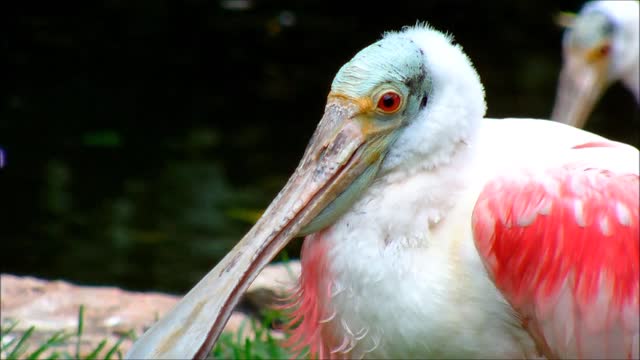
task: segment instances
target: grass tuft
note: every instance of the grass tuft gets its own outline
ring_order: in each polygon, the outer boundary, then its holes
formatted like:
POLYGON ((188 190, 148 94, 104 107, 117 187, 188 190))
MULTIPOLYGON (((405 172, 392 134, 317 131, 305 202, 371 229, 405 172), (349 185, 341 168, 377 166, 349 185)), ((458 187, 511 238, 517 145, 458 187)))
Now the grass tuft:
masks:
POLYGON ((86 354, 81 354, 81 350, 82 337, 84 329, 84 306, 80 305, 78 315, 78 325, 75 333, 67 333, 63 331, 58 331, 54 333, 46 339, 34 350, 29 353, 26 353, 32 339, 33 334, 36 329, 34 325, 30 327, 20 336, 12 334, 19 321, 14 321, 10 324, 1 328, 0 351, 3 358, 9 360, 25 359, 32 360, 43 360, 41 359, 53 360, 62 359, 67 360, 76 359, 80 360, 113 359, 115 355, 120 360, 123 356, 119 348, 124 340, 128 338, 132 338, 132 332, 127 333, 120 337, 114 345, 107 350, 106 354, 102 354, 107 344, 107 339, 103 340, 93 349, 86 354), (73 343, 75 350, 73 354, 66 350, 58 350, 67 346, 73 343))
MULTIPOLYGON (((17 335, 14 331, 18 323, 14 321, 7 325, 3 324, 0 328, 0 355, 3 359, 12 360, 22 359, 35 360, 55 360, 59 359, 64 360, 76 359, 80 360, 115 359, 122 359, 123 355, 120 346, 125 339, 135 339, 136 335, 133 330, 121 334, 115 344, 106 350, 107 339, 102 340, 92 350, 85 354, 81 352, 82 337, 84 332, 84 319, 85 309, 84 305, 80 305, 78 312, 78 324, 75 332, 71 333, 60 331, 54 333, 38 345, 36 349, 28 353, 35 330, 34 326, 29 327, 22 335, 17 335), (73 354, 61 349, 69 348, 70 344, 74 347, 73 354)), ((245 320, 236 333, 222 333, 216 345, 208 357, 216 359, 257 359, 290 359, 291 355, 280 345, 280 341, 274 337, 269 329, 275 324, 282 323, 285 317, 281 310, 262 310, 262 323, 252 318, 245 320), (243 335, 247 326, 250 326, 253 336, 247 338, 243 335)), ((284 251, 280 256, 291 276, 295 275, 288 266, 289 258, 284 251)), ((156 313, 156 322, 158 317, 156 313)))
MULTIPOLYGON (((12 360, 22 359, 35 360, 69 360, 73 359, 84 360, 111 359, 122 359, 124 355, 119 347, 125 339, 134 339, 135 335, 132 330, 120 336, 115 344, 107 349, 107 339, 102 340, 91 351, 84 353, 81 350, 82 337, 84 332, 84 306, 80 306, 78 313, 78 323, 76 331, 70 333, 58 330, 46 339, 34 350, 27 353, 27 349, 32 342, 36 328, 32 326, 19 336, 13 333, 18 323, 14 321, 1 328, 0 349, 3 359, 12 360), (70 343, 74 349, 71 354, 68 350, 59 350, 68 347, 70 343)), ((292 357, 285 349, 280 346, 278 339, 274 338, 269 328, 277 320, 282 318, 282 312, 273 310, 263 311, 263 319, 261 323, 252 318, 244 321, 236 333, 223 333, 210 355, 211 359, 288 359, 292 357), (254 335, 245 338, 243 335, 248 325, 254 335)))
POLYGON ((275 319, 283 317, 279 311, 270 310, 263 312, 263 321, 260 323, 253 318, 245 320, 240 326, 236 333, 222 333, 212 352, 209 357, 211 359, 254 359, 258 360, 267 359, 290 359, 291 355, 280 344, 278 339, 274 338, 269 328, 275 319), (249 337, 243 337, 246 325, 250 326, 253 336, 249 337))

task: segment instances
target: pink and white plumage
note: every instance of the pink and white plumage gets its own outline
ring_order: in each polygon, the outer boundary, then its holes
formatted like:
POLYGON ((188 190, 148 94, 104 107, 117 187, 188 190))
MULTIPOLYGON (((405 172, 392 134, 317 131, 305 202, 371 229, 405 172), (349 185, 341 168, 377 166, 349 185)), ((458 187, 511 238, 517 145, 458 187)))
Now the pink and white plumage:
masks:
POLYGON ((333 83, 325 113, 296 172, 253 229, 172 311, 137 342, 128 357, 192 357, 206 354, 241 293, 270 258, 296 234, 308 234, 303 245, 301 285, 291 300, 293 334, 289 343, 296 352, 308 347, 314 358, 466 358, 611 357, 638 358, 638 206, 638 149, 556 122, 531 119, 485 119, 484 93, 477 74, 459 46, 452 45, 450 38, 426 26, 420 25, 391 33, 359 53, 340 70, 333 83), (398 106, 390 92, 403 100, 398 106))
MULTIPOLYGON (((638 173, 611 171, 611 165, 599 165, 591 161, 564 164, 562 167, 548 168, 538 172, 525 172, 495 178, 488 183, 476 203, 472 220, 476 244, 490 275, 496 285, 522 317, 523 325, 533 336, 542 352, 549 358, 582 358, 625 359, 638 358, 638 331, 639 327, 638 298, 638 277, 640 273, 638 231, 638 173)), ((574 152, 583 152, 587 149, 605 152, 616 145, 600 141, 599 143, 574 146, 574 152)))

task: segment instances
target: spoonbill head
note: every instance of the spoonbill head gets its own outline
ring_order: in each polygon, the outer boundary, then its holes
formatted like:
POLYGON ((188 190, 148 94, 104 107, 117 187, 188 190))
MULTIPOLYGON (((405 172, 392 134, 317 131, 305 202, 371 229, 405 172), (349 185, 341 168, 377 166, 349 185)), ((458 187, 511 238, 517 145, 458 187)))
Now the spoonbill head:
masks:
POLYGON ((552 119, 580 128, 584 127, 590 113, 600 97, 610 84, 620 80, 633 94, 640 103, 640 74, 639 70, 640 24, 640 2, 633 0, 628 1, 591 1, 586 3, 578 14, 568 23, 562 40, 563 54, 563 64, 560 75, 555 104, 553 110, 552 119))
POLYGON ((421 23, 398 32, 387 32, 382 39, 360 51, 338 71, 330 89, 324 114, 295 172, 252 229, 182 300, 135 343, 127 358, 186 358, 207 356, 235 305, 258 272, 293 238, 307 234, 301 255, 302 271, 299 287, 291 299, 291 336, 288 344, 294 352, 309 349, 314 358, 433 358, 638 357, 638 149, 556 122, 528 119, 485 119, 484 91, 478 75, 460 46, 452 43, 452 38, 421 23))

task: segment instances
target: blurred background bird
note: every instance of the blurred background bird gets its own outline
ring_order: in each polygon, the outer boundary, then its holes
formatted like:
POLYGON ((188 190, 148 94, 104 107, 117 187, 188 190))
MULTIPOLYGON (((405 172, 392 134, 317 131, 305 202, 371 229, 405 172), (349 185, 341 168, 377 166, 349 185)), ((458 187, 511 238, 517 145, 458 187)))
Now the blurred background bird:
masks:
POLYGON ((558 85, 556 99, 552 114, 552 119, 581 128, 584 127, 594 107, 606 89, 614 82, 621 81, 635 97, 636 101, 640 104, 639 52, 640 42, 639 32, 640 22, 640 3, 634 0, 620 1, 587 1, 578 14, 562 13, 558 18, 558 22, 566 29, 562 40, 563 62, 558 85))

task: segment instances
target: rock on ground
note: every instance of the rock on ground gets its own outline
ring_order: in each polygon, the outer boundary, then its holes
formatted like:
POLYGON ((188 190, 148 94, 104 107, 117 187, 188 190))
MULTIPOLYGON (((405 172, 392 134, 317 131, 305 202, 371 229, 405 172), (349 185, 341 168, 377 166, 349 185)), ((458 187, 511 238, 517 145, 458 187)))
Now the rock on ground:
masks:
MULTIPOLYGON (((138 336, 159 318, 169 311, 180 298, 179 296, 150 292, 132 292, 113 287, 91 286, 80 286, 61 280, 49 281, 32 277, 0 274, 1 295, 0 316, 3 329, 17 321, 17 325, 1 340, 3 344, 22 334, 31 326, 35 327, 29 342, 28 350, 33 351, 57 331, 64 331, 69 334, 75 334, 78 325, 79 307, 84 304, 83 328, 80 350, 82 354, 87 354, 97 347, 100 342, 106 339, 107 343, 102 354, 121 338, 125 337, 119 348, 123 355, 134 342, 126 335, 132 330, 138 336)), ((292 261, 285 264, 276 264, 266 267, 249 289, 245 297, 251 300, 252 306, 265 307, 270 305, 269 296, 265 297, 264 293, 281 296, 294 286, 301 267, 298 262, 292 261), (263 304, 256 304, 256 299, 266 299, 263 304)), ((237 332, 242 322, 248 319, 247 314, 235 310, 226 326, 225 331, 237 332)), ((67 351, 71 354, 75 354, 75 338, 68 343, 50 351, 67 351)), ((250 326, 245 326, 245 336, 250 336, 250 326)), ((6 358, 6 354, 0 354, 2 358, 6 358)))

